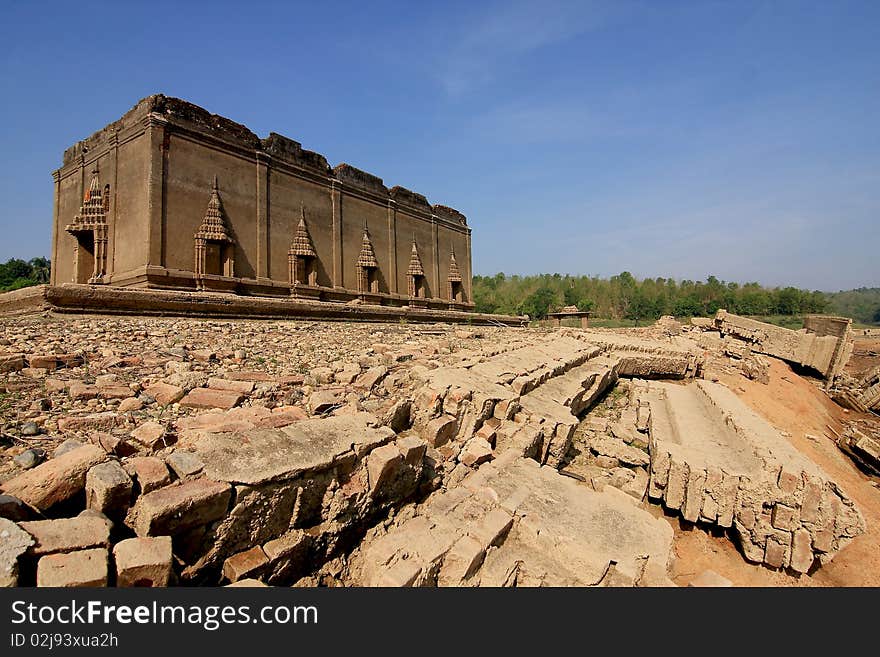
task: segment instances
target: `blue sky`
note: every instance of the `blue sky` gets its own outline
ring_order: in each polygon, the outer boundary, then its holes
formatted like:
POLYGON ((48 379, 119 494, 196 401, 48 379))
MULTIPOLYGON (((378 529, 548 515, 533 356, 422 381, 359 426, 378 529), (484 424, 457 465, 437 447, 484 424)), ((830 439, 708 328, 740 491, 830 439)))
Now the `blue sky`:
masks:
POLYGON ((880 2, 626 1, 447 3, 154 2, 5 2, 0 31, 2 102, 0 108, 1 259, 49 255, 52 211, 51 171, 59 166, 63 149, 121 116, 141 97, 159 92, 184 98, 242 123, 261 136, 276 131, 326 155, 332 165, 344 161, 465 212, 473 230, 474 271, 482 274, 556 272, 608 276, 629 269, 634 275, 702 279, 711 274, 724 279, 833 290, 880 283, 880 2))

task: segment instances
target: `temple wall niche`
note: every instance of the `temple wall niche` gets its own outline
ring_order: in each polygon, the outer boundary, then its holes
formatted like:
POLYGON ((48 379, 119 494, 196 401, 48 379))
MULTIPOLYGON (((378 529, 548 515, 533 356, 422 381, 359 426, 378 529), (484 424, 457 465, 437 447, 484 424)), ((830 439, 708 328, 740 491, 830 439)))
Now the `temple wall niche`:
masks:
POLYGON ((437 298, 442 296, 435 280, 434 271, 433 242, 431 222, 415 218, 406 212, 405 208, 398 207, 397 214, 397 251, 398 289, 401 294, 407 294, 407 271, 410 260, 412 239, 415 238, 424 272, 428 298, 437 298))
POLYGON ((194 263, 194 236, 203 220, 211 194, 213 178, 216 174, 225 221, 235 239, 235 276, 253 278, 256 274, 257 237, 256 232, 256 182, 255 163, 236 156, 204 147, 173 135, 169 141, 169 153, 166 177, 165 224, 167 233, 166 246, 166 268, 192 271, 194 263))
POLYGON ((470 272, 468 268, 469 262, 463 255, 468 252, 466 235, 451 231, 441 231, 438 236, 439 242, 439 253, 442 254, 439 261, 441 292, 439 296, 448 299, 448 285, 451 257, 453 251, 456 256, 456 264, 462 280, 462 289, 465 302, 472 302, 470 286, 470 272))
POLYGON ((378 265, 379 291, 387 294, 389 287, 390 263, 388 259, 387 208, 364 200, 353 195, 343 192, 342 197, 342 254, 343 284, 346 289, 358 290, 358 273, 356 264, 361 247, 365 220, 367 223, 370 238, 378 265))
POLYGON ((317 284, 332 288, 332 207, 328 187, 298 178, 274 169, 269 170, 269 276, 276 281, 288 281, 288 251, 303 210, 308 231, 317 254, 317 284))

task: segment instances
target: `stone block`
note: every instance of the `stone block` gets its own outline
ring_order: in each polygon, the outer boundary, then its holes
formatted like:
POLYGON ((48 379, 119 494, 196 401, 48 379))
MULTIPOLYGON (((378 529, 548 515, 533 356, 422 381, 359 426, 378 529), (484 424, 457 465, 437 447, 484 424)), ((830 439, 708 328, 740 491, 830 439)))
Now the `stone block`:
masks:
POLYGON ((19 570, 18 558, 26 553, 35 542, 32 536, 13 522, 5 518, 0 518, 0 588, 17 586, 19 570))
POLYGON ((54 354, 50 355, 42 355, 32 354, 27 357, 28 366, 32 368, 41 368, 51 370, 53 370, 57 368, 59 364, 58 358, 54 354))
POLYGON ((831 552, 833 548, 833 540, 834 536, 832 530, 821 530, 814 533, 812 542, 813 548, 816 552, 827 553, 831 552))
POLYGON ((130 505, 133 483, 129 476, 117 461, 108 461, 92 467, 87 473, 85 487, 87 508, 95 510, 108 515, 125 512, 130 505))
POLYGON ((181 400, 185 393, 184 388, 166 383, 158 382, 147 387, 145 391, 149 396, 153 398, 161 405, 169 405, 177 402, 181 400))
POLYGON ((495 508, 489 511, 477 527, 469 532, 469 535, 477 541, 484 550, 488 550, 489 547, 499 544, 504 538, 512 526, 513 522, 513 518, 511 514, 500 508, 495 508))
POLYGON ((165 587, 169 585, 173 572, 172 540, 168 535, 157 537, 142 537, 126 539, 116 544, 113 549, 114 558, 116 566, 116 585, 120 587, 165 587))
POLYGON ((98 430, 109 431, 118 425, 120 421, 119 415, 111 411, 98 413, 79 416, 70 416, 59 419, 58 424, 59 431, 77 431, 98 430))
POLYGON ((384 365, 381 365, 370 368, 362 374, 358 376, 354 383, 354 387, 363 389, 369 391, 374 387, 387 375, 388 369, 384 365))
POLYGON ((181 480, 194 476, 202 471, 205 465, 198 455, 192 452, 183 450, 176 450, 165 459, 167 464, 181 480))
POLYGON ((108 574, 108 551, 105 547, 78 551, 67 554, 55 554, 44 556, 39 560, 37 567, 37 587, 102 587, 107 586, 108 574))
POLYGON ((395 445, 391 444, 375 448, 367 457, 367 467, 370 496, 376 496, 380 491, 384 483, 387 481, 403 460, 400 452, 395 445))
POLYGON ((21 500, 14 496, 3 494, 0 497, 0 518, 4 518, 16 522, 28 520, 32 514, 31 510, 21 500))
POLYGON ((154 457, 135 457, 127 460, 124 466, 129 475, 134 478, 141 490, 141 494, 147 494, 170 483, 171 479, 169 471, 165 464, 161 459, 154 457))
POLYGON ((438 575, 438 585, 443 586, 459 586, 476 572, 482 563, 485 556, 485 551, 478 541, 470 536, 462 536, 447 553, 444 559, 438 575))
POLYGON ((376 584, 378 587, 390 587, 394 588, 411 587, 415 585, 422 572, 421 566, 411 559, 399 561, 389 568, 384 569, 376 584))
POLYGON ((689 473, 684 502, 683 506, 681 507, 682 517, 689 522, 696 522, 699 518, 702 506, 705 489, 706 474, 705 470, 699 469, 691 469, 689 473))
POLYGON ((797 510, 782 504, 778 503, 773 506, 771 525, 775 528, 786 531, 794 530, 797 524, 797 510))
POLYGON ((26 366, 24 355, 20 354, 2 354, 0 357, 0 373, 5 373, 22 370, 26 366))
POLYGON ((813 563, 814 559, 811 537, 808 531, 804 529, 798 529, 793 534, 791 559, 790 567, 797 572, 802 573, 807 573, 813 563))
POLYGON ((309 397, 308 406, 310 413, 314 415, 319 415, 327 412, 331 410, 336 406, 342 403, 340 398, 333 390, 318 390, 309 397))
POLYGON ((165 446, 166 426, 151 420, 140 425, 129 434, 134 440, 143 445, 152 449, 157 449, 165 446))
POLYGON ((129 412, 143 409, 144 403, 142 399, 134 397, 130 397, 121 401, 118 407, 118 412, 129 412))
POLYGON ((193 388, 180 402, 181 406, 190 408, 203 409, 219 408, 222 409, 230 409, 237 406, 243 401, 244 397, 241 393, 233 390, 219 390, 208 388, 193 388))
POLYGON ((674 510, 680 509, 685 499, 686 487, 689 476, 689 470, 688 465, 675 459, 671 459, 664 502, 667 507, 674 510))
POLYGON ((457 423, 455 418, 449 415, 443 415, 428 422, 421 433, 429 445, 436 448, 446 443, 455 435, 457 427, 457 423))
POLYGON ((405 463, 412 466, 420 465, 427 450, 427 444, 420 438, 414 435, 410 435, 398 439, 395 443, 402 456, 405 463))
POLYGON ((765 548, 764 559, 764 563, 773 568, 781 568, 785 563, 786 554, 788 549, 787 546, 768 536, 765 548))
POLYGON ((231 583, 226 585, 227 588, 268 588, 268 586, 260 580, 252 578, 245 578, 231 583))
POLYGON ((139 536, 173 535, 218 519, 226 515, 231 495, 231 488, 228 484, 205 479, 198 479, 175 486, 168 486, 141 496, 131 510, 126 522, 139 536))
POLYGON ((71 399, 77 401, 82 401, 97 398, 99 391, 95 385, 89 385, 78 381, 71 383, 68 392, 71 399))
POLYGON ((467 442, 459 456, 459 461, 469 467, 475 467, 480 464, 491 460, 493 453, 491 446, 485 439, 475 437, 467 442))
POLYGON ((119 399, 123 400, 135 397, 135 392, 127 386, 123 385, 119 385, 115 386, 99 387, 99 397, 105 399, 119 399))
POLYGON ((48 461, 4 483, 0 488, 5 493, 11 495, 40 510, 46 510, 55 504, 69 499, 84 489, 86 474, 91 467, 106 460, 107 456, 103 449, 95 445, 85 445, 80 448, 48 461))
POLYGON ((229 581, 234 582, 245 577, 249 577, 259 575, 270 562, 260 545, 247 550, 236 554, 226 559, 223 565, 222 573, 229 581))
POLYGON ((252 381, 246 381, 230 380, 217 377, 213 377, 208 379, 208 387, 212 389, 230 391, 236 392, 245 395, 249 394, 254 391, 255 383, 252 381))
POLYGON ((62 552, 69 552, 88 548, 108 546, 111 525, 106 519, 96 516, 81 516, 72 518, 32 521, 20 523, 21 528, 28 532, 36 540, 30 551, 37 556, 62 552))

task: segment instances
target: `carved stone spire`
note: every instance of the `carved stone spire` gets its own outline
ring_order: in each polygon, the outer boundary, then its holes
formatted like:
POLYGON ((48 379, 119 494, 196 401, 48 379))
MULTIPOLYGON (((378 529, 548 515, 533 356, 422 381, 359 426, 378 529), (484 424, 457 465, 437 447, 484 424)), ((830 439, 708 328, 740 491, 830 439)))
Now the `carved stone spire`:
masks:
POLYGON ((305 220, 304 208, 301 204, 301 216, 294 237, 293 241, 289 250, 289 255, 308 257, 317 257, 305 220))
POLYGON ((455 256, 454 249, 451 254, 448 277, 448 282, 462 282, 462 278, 458 268, 455 256))
POLYGON ((227 242, 234 242, 229 234, 223 218, 222 206, 220 198, 216 174, 213 180, 213 186, 211 195, 204 219, 195 237, 207 240, 227 242))
POLYGON ((378 262, 376 258, 367 227, 365 224, 362 241, 362 247, 357 262, 357 267, 368 268, 378 268, 378 262))
POLYGON ((82 205, 79 214, 75 216, 74 221, 77 224, 93 225, 106 223, 106 208, 99 180, 99 174, 97 164, 92 173, 89 189, 85 192, 82 205))
POLYGON ((415 240, 413 239, 412 243, 411 254, 407 275, 412 276, 424 276, 424 270, 420 258, 415 240))

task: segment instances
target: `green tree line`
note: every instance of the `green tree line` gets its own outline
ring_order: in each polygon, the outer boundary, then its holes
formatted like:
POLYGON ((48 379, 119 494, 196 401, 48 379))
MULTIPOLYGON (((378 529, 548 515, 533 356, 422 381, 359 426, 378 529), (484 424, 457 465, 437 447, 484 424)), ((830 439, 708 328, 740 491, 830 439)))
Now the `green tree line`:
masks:
POLYGON ((547 313, 565 306, 575 305, 581 310, 591 310, 596 317, 637 320, 659 318, 662 314, 684 317, 713 315, 720 307, 741 315, 792 315, 827 312, 831 304, 826 293, 793 288, 767 288, 755 282, 742 284, 724 281, 710 275, 705 281, 678 280, 667 278, 649 278, 638 280, 628 271, 606 279, 597 277, 550 274, 531 276, 507 276, 502 273, 491 276, 475 276, 473 280, 473 296, 477 311, 508 314, 526 314, 535 320, 546 317, 547 313))
MULTIPOLYGON (((804 290, 792 287, 769 288, 753 282, 743 284, 726 282, 710 275, 706 281, 677 280, 669 278, 637 279, 628 271, 609 278, 547 274, 528 276, 498 274, 473 277, 473 295, 478 313, 526 314, 535 319, 545 318, 549 312, 571 305, 593 312, 596 317, 620 320, 638 320, 655 319, 663 315, 682 317, 713 315, 720 307, 741 315, 798 315, 808 313, 828 313, 850 317, 860 323, 880 325, 880 288, 862 288, 831 293, 804 290)), ((43 256, 26 261, 15 257, 0 265, 0 293, 49 282, 51 262, 43 256)))
POLYGON ((857 289, 832 293, 828 294, 831 310, 835 314, 852 318, 859 322, 866 324, 880 324, 880 287, 869 288, 864 287, 857 289))
POLYGON ((42 256, 28 261, 14 258, 10 259, 4 264, 0 264, 0 292, 13 290, 49 282, 50 272, 50 261, 42 256))

